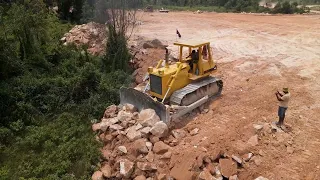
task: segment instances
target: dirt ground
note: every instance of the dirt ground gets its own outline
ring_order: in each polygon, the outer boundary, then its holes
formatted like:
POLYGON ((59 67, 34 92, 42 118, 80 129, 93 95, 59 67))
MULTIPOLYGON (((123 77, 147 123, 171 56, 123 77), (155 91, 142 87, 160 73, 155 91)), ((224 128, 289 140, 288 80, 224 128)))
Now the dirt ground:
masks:
MULTIPOLYGON (((209 152, 219 149, 223 150, 226 154, 241 154, 249 151, 255 153, 255 160, 247 164, 239 170, 239 179, 253 179, 261 175, 271 180, 286 179, 290 180, 301 179, 320 179, 320 82, 318 78, 320 74, 320 15, 283 15, 279 16, 246 14, 222 14, 212 13, 194 14, 190 12, 171 12, 166 14, 156 13, 140 13, 139 18, 142 22, 132 37, 134 39, 158 39, 169 45, 172 54, 177 54, 177 48, 171 45, 177 40, 176 31, 177 28, 183 37, 177 41, 195 40, 200 41, 210 41, 213 49, 213 56, 218 65, 218 71, 215 75, 222 78, 224 83, 223 95, 209 105, 209 113, 187 116, 184 121, 188 122, 183 128, 189 130, 195 128, 200 128, 199 134, 186 137, 178 146, 174 147, 174 152, 170 164, 170 173, 180 172, 182 180, 188 176, 188 170, 195 159, 196 155, 206 150, 209 152), (262 122, 272 122, 277 120, 277 101, 275 95, 276 90, 280 90, 284 86, 289 87, 291 98, 285 121, 289 127, 289 132, 283 133, 268 134, 264 136, 259 136, 259 145, 247 148, 246 143, 250 137, 254 135, 255 131, 252 124, 262 122)), ((163 58, 163 54, 157 58, 163 58)))

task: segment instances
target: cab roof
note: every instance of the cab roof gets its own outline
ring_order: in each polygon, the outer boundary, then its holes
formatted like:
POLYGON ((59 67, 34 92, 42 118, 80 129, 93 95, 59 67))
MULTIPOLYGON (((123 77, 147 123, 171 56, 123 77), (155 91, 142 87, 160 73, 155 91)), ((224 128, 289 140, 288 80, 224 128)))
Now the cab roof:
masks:
POLYGON ((192 41, 188 41, 184 42, 178 42, 174 43, 174 45, 187 47, 194 48, 200 47, 205 45, 210 44, 210 42, 206 42, 192 41))

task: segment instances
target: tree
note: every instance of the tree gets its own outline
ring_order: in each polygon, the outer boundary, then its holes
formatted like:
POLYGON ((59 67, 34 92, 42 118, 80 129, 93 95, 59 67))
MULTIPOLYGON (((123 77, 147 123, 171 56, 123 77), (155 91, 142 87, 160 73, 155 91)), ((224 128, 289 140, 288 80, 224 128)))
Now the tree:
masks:
POLYGON ((107 6, 107 17, 108 21, 107 25, 108 29, 108 37, 106 49, 106 55, 103 60, 106 70, 110 72, 118 70, 122 70, 129 71, 128 64, 131 57, 130 53, 128 52, 127 45, 127 41, 131 34, 136 24, 136 10, 132 6, 135 2, 134 0, 129 3, 128 4, 129 0, 109 0, 107 6))

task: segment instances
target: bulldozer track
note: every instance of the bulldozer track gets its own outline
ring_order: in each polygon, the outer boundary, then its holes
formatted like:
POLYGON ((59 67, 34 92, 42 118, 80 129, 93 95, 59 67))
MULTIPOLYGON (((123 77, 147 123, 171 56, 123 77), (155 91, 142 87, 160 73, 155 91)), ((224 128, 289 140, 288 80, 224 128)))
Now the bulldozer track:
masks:
POLYGON ((215 77, 210 76, 195 82, 189 84, 183 88, 176 91, 172 94, 170 98, 170 102, 171 104, 182 105, 187 105, 192 104, 194 100, 195 101, 207 95, 210 97, 217 95, 220 95, 223 87, 223 81, 215 77), (216 88, 212 88, 210 87, 215 87, 216 88), (212 85, 214 86, 209 86, 212 85))

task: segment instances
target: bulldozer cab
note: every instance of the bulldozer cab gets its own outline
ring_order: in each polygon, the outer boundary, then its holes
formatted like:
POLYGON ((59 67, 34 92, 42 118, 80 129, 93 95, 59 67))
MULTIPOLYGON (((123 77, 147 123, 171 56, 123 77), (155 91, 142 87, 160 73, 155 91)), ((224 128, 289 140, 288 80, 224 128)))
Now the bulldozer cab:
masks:
POLYGON ((210 75, 212 71, 216 70, 216 65, 213 60, 210 46, 210 42, 178 42, 173 44, 179 47, 179 62, 185 63, 189 63, 190 67, 189 75, 191 80, 196 80, 203 77, 204 76, 210 75), (189 56, 185 58, 184 57, 183 51, 187 49, 189 56))

